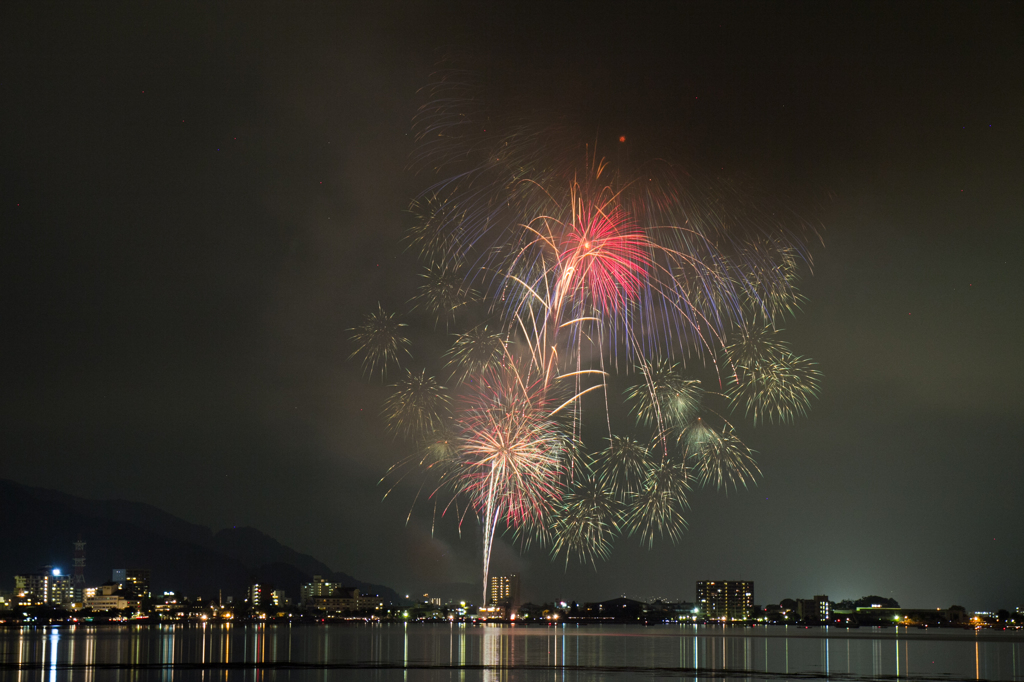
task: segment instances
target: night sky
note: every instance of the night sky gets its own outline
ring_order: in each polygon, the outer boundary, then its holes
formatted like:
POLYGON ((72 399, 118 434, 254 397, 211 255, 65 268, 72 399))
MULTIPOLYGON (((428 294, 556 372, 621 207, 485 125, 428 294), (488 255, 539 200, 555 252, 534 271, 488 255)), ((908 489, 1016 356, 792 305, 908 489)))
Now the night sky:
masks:
POLYGON ((399 241, 412 219, 405 209, 427 180, 407 170, 418 90, 444 53, 463 53, 492 89, 543 111, 562 112, 594 134, 671 152, 683 162, 760 187, 821 226, 803 312, 785 327, 795 348, 819 361, 825 388, 808 417, 788 426, 741 426, 764 474, 756 487, 735 493, 696 490, 683 541, 647 549, 625 538, 596 570, 496 543, 494 572, 520 571, 527 600, 598 600, 619 596, 693 599, 697 579, 752 579, 758 604, 825 593, 835 600, 879 593, 910 607, 1012 608, 1024 602, 1024 59, 1024 3, 578 3, 409 3, 4 3, 0 13, 0 477, 87 497, 140 500, 213 528, 249 524, 360 579, 419 594, 440 582, 478 582, 480 541, 476 522, 467 521, 461 539, 450 516, 431 529, 431 507, 418 504, 406 524, 414 489, 400 488, 384 502, 380 478, 406 451, 385 430, 379 411, 385 389, 362 378, 347 331, 378 303, 399 309, 410 296, 414 260, 399 241))

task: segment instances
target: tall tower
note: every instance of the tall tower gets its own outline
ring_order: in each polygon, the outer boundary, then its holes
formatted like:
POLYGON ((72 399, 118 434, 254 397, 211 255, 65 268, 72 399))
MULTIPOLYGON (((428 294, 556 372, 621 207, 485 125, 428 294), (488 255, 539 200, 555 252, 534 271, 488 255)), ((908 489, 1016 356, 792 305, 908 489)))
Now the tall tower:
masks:
POLYGON ((490 584, 488 605, 505 605, 515 609, 520 605, 519 600, 519 575, 517 574, 502 576, 490 576, 490 584))
POLYGON ((82 540, 81 535, 79 535, 78 540, 73 543, 74 547, 74 575, 72 584, 73 598, 75 602, 82 602, 85 584, 84 570, 85 568, 86 555, 85 550, 86 542, 82 540))
POLYGON ((697 604, 705 618, 719 620, 745 620, 751 617, 753 606, 754 583, 750 581, 696 581, 696 594, 697 604))

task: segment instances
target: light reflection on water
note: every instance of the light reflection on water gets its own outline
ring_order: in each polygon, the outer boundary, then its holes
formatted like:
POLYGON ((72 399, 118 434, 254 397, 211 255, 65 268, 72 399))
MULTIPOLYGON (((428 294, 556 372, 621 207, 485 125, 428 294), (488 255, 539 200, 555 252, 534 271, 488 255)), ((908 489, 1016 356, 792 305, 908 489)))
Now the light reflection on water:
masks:
POLYGON ((798 676, 802 678, 931 680, 938 679, 1024 680, 1024 633, 993 631, 870 629, 723 628, 688 625, 646 627, 621 625, 548 627, 396 624, 374 625, 224 625, 200 625, 31 627, 0 629, 0 679, 21 681, 250 680, 445 680, 499 682, 522 680, 575 680, 644 678, 778 680, 798 676))

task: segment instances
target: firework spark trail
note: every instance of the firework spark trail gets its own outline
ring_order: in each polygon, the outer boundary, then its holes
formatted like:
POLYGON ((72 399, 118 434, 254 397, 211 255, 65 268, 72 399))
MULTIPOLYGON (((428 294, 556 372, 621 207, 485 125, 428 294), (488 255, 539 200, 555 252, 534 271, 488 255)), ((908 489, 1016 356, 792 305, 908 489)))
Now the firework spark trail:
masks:
POLYGON ((501 518, 513 528, 526 523, 541 523, 561 497, 558 480, 564 469, 565 453, 568 444, 557 423, 551 418, 548 400, 539 382, 524 380, 510 364, 488 374, 463 405, 456 425, 461 435, 456 474, 461 490, 468 496, 484 524, 484 593, 486 598, 487 576, 495 530, 501 518))

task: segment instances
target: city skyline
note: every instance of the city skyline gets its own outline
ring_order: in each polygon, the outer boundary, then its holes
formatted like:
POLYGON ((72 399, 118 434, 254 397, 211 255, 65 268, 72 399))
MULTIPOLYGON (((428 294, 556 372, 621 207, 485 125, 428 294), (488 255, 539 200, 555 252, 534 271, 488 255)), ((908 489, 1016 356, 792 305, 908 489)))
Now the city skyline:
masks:
MULTIPOLYGON (((217 594, 216 603, 261 603, 261 599, 252 596, 265 590, 276 606, 285 603, 310 604, 309 599, 340 598, 342 603, 358 598, 361 584, 363 594, 375 595, 383 586, 391 596, 385 601, 392 604, 401 603, 403 595, 394 591, 390 586, 370 585, 343 574, 333 580, 311 572, 300 586, 256 578, 263 571, 252 563, 247 571, 248 580, 246 588, 232 590, 229 583, 198 593, 181 588, 181 571, 203 571, 203 564, 162 566, 159 561, 141 561, 148 566, 160 566, 156 571, 158 588, 150 592, 152 568, 140 568, 138 560, 129 561, 129 568, 104 569, 93 566, 88 581, 81 569, 87 568, 88 542, 79 534, 69 550, 75 568, 73 573, 64 570, 59 562, 21 570, 6 576, 15 588, 10 592, 0 579, 0 599, 31 591, 46 603, 80 602, 84 596, 108 607, 126 608, 129 599, 135 605, 144 597, 165 594, 211 602, 211 594, 217 594), (81 589, 72 580, 82 574, 81 589)), ((688 603, 699 608, 702 617, 734 619, 738 612, 750 613, 752 608, 765 609, 791 601, 795 604, 786 608, 803 617, 808 613, 826 613, 830 604, 855 603, 860 606, 914 613, 948 608, 935 600, 909 604, 905 600, 901 603, 891 594, 882 597, 883 588, 857 597, 845 594, 832 599, 805 585, 798 590, 772 600, 756 599, 753 581, 699 579, 692 594, 683 586, 668 594, 612 592, 595 598, 581 599, 570 593, 561 593, 550 599, 522 599, 519 575, 491 575, 489 594, 485 604, 474 598, 475 588, 472 584, 446 586, 440 593, 406 594, 403 599, 408 603, 428 602, 440 606, 460 603, 517 608, 525 604, 544 603, 594 603, 611 600, 613 594, 641 603, 688 603)), ((957 598, 954 603, 957 608, 966 608, 965 613, 993 613, 1000 609, 1011 611, 1021 609, 1004 600, 997 606, 978 606, 957 598)), ((261 549, 236 541, 232 543, 240 555, 259 556, 261 549)), ((149 545, 170 539, 151 533, 142 543, 149 545)), ((323 570, 328 567, 307 556, 314 562, 312 570, 323 570)), ((304 573, 284 573, 293 581, 304 573)), ((543 586, 531 586, 533 593, 543 592, 543 586)), ((290 548, 284 547, 285 555, 298 556, 290 548)), ((59 553, 44 554, 53 562, 59 553)), ((101 567, 108 563, 102 555, 98 557, 101 567)), ((278 545, 274 539, 266 538, 271 545, 278 545)))
MULTIPOLYGON (((416 260, 404 241, 410 200, 429 187, 428 176, 409 167, 420 89, 445 55, 460 54, 506 110, 570 128, 614 162, 660 153, 682 162, 698 184, 733 187, 755 207, 764 196, 821 227, 806 247, 815 267, 801 271, 802 314, 783 325, 794 348, 820 363, 822 394, 793 425, 736 423, 762 474, 740 490, 695 489, 678 544, 620 537, 607 561, 567 564, 536 545, 523 550, 510 532, 494 540, 492 572, 522 576, 523 600, 664 594, 712 575, 752 580, 771 602, 798 593, 856 597, 888 591, 910 605, 971 603, 981 610, 1024 602, 1024 517, 1016 510, 1024 439, 1024 310, 1019 301, 1024 281, 1024 128, 1019 83, 1024 81, 1024 7, 1019 3, 647 3, 581 12, 521 5, 465 7, 429 2, 412 7, 269 5, 257 12, 154 6, 68 6, 52 12, 34 3, 8 3, 1 10, 4 159, 0 192, 5 378, 0 384, 0 478, 90 499, 144 502, 210 530, 254 527, 339 571, 413 595, 450 582, 479 585, 482 549, 478 521, 460 508, 442 515, 414 476, 391 493, 379 482, 411 449, 389 433, 381 412, 388 388, 365 382, 349 332, 378 305, 404 311, 418 280, 416 260)), ((445 329, 414 313, 405 318, 417 340, 413 362, 443 355, 445 329)))
MULTIPOLYGON (((478 604, 423 594, 398 603, 316 575, 301 585, 296 599, 274 585, 251 578, 243 594, 237 597, 219 590, 215 600, 171 590, 158 594, 150 592, 150 569, 113 569, 109 580, 96 587, 84 587, 80 592, 72 587, 71 576, 48 564, 36 572, 24 572, 14 576, 15 590, 9 594, 0 589, 0 604, 15 617, 34 615, 24 610, 39 607, 59 607, 74 613, 85 609, 93 613, 112 611, 155 611, 158 616, 167 615, 164 606, 188 603, 220 609, 233 606, 270 612, 278 608, 282 615, 295 616, 295 605, 307 614, 359 612, 377 619, 411 616, 407 608, 427 609, 416 618, 439 618, 428 611, 443 607, 447 611, 458 606, 459 617, 513 621, 543 606, 519 600, 519 576, 491 576, 488 599, 478 604)), ((1017 618, 1022 610, 971 611, 960 605, 932 608, 905 607, 893 599, 870 594, 856 599, 831 600, 828 595, 816 595, 812 598, 789 597, 772 604, 755 604, 753 581, 701 580, 696 582, 694 601, 657 597, 635 600, 623 596, 598 602, 557 599, 544 605, 583 618, 608 617, 603 608, 625 608, 627 603, 652 608, 651 612, 670 611, 686 619, 729 622, 765 620, 785 625, 787 620, 826 624, 832 621, 849 626, 851 617, 886 622, 908 620, 957 627, 979 621, 980 617, 1017 618)))

